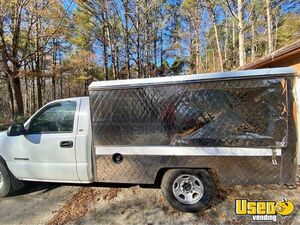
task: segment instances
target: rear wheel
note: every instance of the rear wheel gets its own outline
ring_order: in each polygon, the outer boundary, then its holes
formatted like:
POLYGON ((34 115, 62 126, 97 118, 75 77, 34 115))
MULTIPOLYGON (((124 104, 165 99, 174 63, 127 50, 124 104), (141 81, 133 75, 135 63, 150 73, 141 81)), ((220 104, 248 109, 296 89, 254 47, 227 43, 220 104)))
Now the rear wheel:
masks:
POLYGON ((211 176, 206 170, 200 169, 173 169, 166 172, 162 180, 161 187, 162 194, 172 207, 180 211, 187 212, 198 212, 204 209, 208 206, 210 202, 213 197, 215 186, 213 180, 211 176))
POLYGON ((12 190, 11 180, 10 179, 9 172, 5 166, 0 162, 0 197, 4 197, 8 195, 12 190))

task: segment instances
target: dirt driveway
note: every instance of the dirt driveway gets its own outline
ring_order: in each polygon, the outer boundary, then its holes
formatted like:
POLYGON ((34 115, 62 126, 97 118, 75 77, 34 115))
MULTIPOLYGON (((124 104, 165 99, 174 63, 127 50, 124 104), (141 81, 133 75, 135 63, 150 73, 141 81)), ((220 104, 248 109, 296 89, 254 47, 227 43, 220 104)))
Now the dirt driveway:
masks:
POLYGON ((79 191, 81 187, 77 186, 62 186, 57 184, 39 183, 29 183, 26 189, 20 191, 13 196, 8 197, 0 200, 0 224, 6 225, 13 224, 30 224, 34 225, 39 224, 46 224, 55 214, 58 209, 64 206, 67 201, 71 199, 73 195, 79 191))
POLYGON ((197 214, 181 213, 174 210, 164 201, 159 189, 145 188, 141 188, 137 186, 127 187, 129 186, 111 188, 103 186, 74 186, 44 184, 35 186, 26 193, 21 193, 18 195, 0 200, 0 224, 45 224, 49 225, 68 224, 106 224, 145 224, 149 225, 160 224, 265 224, 267 223, 252 222, 250 216, 235 216, 234 202, 236 198, 246 198, 250 200, 273 200, 278 201, 285 197, 293 201, 296 207, 292 216, 284 217, 278 217, 277 224, 300 224, 300 185, 299 181, 295 189, 291 189, 274 185, 238 186, 226 189, 219 189, 211 207, 205 211, 197 214))

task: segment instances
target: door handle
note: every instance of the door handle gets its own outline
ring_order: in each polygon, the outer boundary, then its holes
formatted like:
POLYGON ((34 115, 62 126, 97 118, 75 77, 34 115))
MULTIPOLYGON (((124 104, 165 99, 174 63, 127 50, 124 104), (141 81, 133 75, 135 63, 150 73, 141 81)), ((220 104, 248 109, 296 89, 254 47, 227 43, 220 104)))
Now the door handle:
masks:
POLYGON ((60 147, 63 148, 72 148, 73 146, 73 141, 63 141, 61 142, 60 143, 60 147))

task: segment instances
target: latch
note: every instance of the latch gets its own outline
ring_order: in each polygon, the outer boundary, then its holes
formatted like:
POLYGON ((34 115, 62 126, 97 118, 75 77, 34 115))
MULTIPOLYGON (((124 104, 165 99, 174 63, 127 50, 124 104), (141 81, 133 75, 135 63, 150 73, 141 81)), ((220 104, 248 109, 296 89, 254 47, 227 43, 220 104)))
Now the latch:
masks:
POLYGON ((276 155, 277 151, 276 153, 276 148, 272 148, 272 163, 273 165, 277 165, 276 155))

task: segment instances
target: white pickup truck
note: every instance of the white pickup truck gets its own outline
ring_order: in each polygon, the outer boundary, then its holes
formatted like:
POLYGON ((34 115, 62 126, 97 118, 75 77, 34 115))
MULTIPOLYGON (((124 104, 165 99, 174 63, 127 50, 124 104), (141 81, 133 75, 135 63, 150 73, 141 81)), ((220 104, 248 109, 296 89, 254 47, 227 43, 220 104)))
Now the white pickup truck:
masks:
POLYGON ((156 184, 161 187, 163 195, 173 207, 181 211, 196 212, 205 208, 213 197, 216 183, 223 185, 271 183, 293 183, 295 179, 296 163, 295 133, 293 117, 290 109, 292 102, 291 84, 294 71, 289 68, 272 69, 196 75, 116 81, 93 82, 89 88, 89 97, 82 97, 59 100, 49 103, 40 109, 25 124, 16 124, 0 134, 0 196, 4 197, 18 188, 22 181, 37 181, 71 183, 91 183, 96 182, 146 184, 156 184))
POLYGON ((0 154, 12 174, 16 177, 22 180, 67 182, 78 183, 88 183, 92 181, 92 165, 91 160, 92 156, 91 149, 91 131, 89 97, 80 97, 55 101, 48 104, 43 107, 32 116, 28 121, 24 123, 24 128, 21 124, 12 126, 8 131, 0 133, 0 145, 1 146, 0 154))

